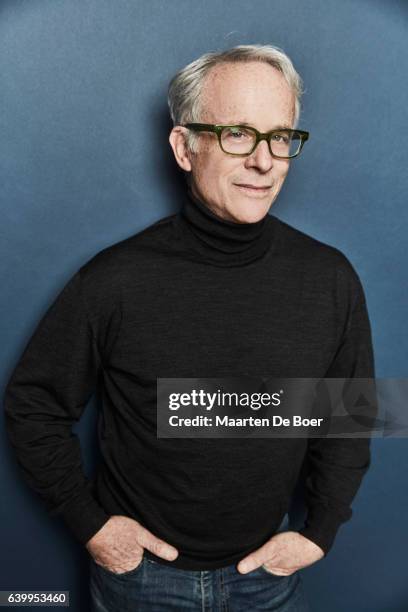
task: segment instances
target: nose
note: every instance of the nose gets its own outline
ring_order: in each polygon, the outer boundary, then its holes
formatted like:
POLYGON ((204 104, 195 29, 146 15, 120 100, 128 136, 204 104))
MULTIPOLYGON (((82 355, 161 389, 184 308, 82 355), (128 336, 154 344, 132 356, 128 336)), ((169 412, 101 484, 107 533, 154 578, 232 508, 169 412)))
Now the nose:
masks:
POLYGON ((245 162, 245 166, 248 168, 253 167, 257 168, 263 172, 266 172, 271 169, 274 163, 274 159, 271 154, 269 150, 268 144, 266 140, 261 140, 258 144, 253 153, 246 158, 245 162))

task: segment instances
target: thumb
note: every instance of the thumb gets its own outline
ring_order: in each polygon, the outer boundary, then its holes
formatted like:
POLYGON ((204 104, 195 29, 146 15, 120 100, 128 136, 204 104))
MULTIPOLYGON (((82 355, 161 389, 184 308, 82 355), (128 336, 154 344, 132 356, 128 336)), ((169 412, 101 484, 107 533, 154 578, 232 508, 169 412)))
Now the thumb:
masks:
POLYGON ((178 555, 178 550, 163 540, 157 537, 144 527, 141 525, 139 525, 138 530, 137 541, 142 547, 147 549, 155 555, 165 559, 171 561, 176 559, 178 555))
POLYGON ((262 565, 267 561, 273 560, 277 555, 277 550, 272 538, 262 546, 258 549, 240 561, 237 567, 238 571, 242 573, 247 573, 256 569, 262 565))

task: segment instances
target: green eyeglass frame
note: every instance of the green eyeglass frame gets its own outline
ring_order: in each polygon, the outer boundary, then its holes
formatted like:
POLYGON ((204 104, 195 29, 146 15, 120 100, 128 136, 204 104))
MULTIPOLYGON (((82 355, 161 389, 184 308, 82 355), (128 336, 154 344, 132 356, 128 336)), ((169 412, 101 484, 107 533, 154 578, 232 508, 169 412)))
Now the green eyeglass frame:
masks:
POLYGON ((219 145, 222 151, 229 155, 245 157, 253 153, 260 141, 265 140, 267 141, 269 150, 271 155, 279 159, 291 159, 298 156, 302 149, 304 144, 309 137, 309 132, 302 130, 285 128, 273 130, 264 133, 260 132, 255 128, 250 126, 237 124, 226 125, 222 124, 188 123, 180 125, 194 131, 200 131, 213 132, 217 134, 219 145), (256 137, 255 143, 250 152, 246 153, 232 153, 224 150, 222 143, 221 135, 224 128, 234 128, 234 127, 252 131, 256 137), (295 133, 300 135, 300 142, 299 149, 294 155, 288 156, 279 156, 273 153, 271 147, 271 137, 276 133, 280 133, 284 131, 291 134, 295 133))

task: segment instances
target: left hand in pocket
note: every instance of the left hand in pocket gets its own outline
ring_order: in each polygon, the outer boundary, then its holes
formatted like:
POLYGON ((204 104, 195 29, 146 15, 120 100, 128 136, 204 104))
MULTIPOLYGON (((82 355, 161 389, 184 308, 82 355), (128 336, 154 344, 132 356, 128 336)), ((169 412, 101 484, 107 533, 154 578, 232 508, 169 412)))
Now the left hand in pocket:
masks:
POLYGON ((254 570, 263 565, 265 566, 267 570, 277 575, 283 576, 287 576, 292 574, 298 570, 308 566, 316 562, 324 557, 324 552, 318 545, 299 533, 294 531, 279 532, 271 538, 262 546, 248 555, 238 563, 237 569, 241 573, 247 573, 254 570))

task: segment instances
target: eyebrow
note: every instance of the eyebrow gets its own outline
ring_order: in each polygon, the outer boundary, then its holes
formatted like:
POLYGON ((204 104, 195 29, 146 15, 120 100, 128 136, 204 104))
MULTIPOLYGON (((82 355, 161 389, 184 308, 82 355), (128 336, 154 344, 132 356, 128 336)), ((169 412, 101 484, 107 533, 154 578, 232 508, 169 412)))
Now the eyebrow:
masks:
MULTIPOLYGON (((292 129, 290 125, 286 123, 283 123, 283 124, 273 127, 269 130, 268 131, 287 129, 292 129)), ((243 121, 238 121, 230 124, 233 125, 240 125, 250 127, 254 127, 253 125, 247 122, 243 121)))

